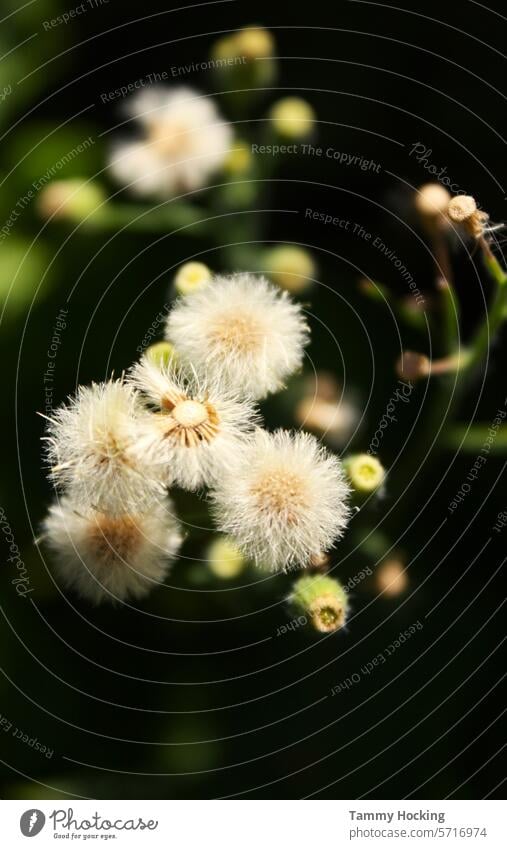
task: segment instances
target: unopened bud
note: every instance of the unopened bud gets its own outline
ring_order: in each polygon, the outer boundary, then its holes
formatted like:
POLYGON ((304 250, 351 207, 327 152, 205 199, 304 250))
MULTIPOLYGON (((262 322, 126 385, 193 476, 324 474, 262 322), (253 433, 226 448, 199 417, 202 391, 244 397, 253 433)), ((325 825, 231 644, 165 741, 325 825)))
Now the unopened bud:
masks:
POLYGON ((246 560, 243 555, 229 538, 225 536, 218 536, 208 547, 206 553, 206 558, 209 569, 216 577, 223 579, 232 579, 238 576, 244 569, 246 565, 246 560))
POLYGON ((160 367, 166 368, 171 364, 175 364, 177 357, 174 347, 169 342, 161 341, 149 346, 143 355, 152 363, 160 367))
POLYGON ((427 222, 433 222, 437 219, 444 220, 443 217, 447 211, 451 196, 447 189, 439 183, 428 183, 420 187, 415 197, 415 205, 418 212, 427 222))
POLYGON ((316 273, 316 268, 311 254, 303 248, 289 245, 285 246, 281 245, 267 250, 263 258, 263 270, 282 288, 294 294, 304 291, 312 284, 316 273))
POLYGON ((248 26, 232 34, 219 39, 214 45, 212 51, 215 71, 223 78, 225 76, 243 89, 245 94, 252 94, 248 90, 249 86, 260 86, 269 85, 273 80, 276 69, 276 46, 272 34, 266 29, 256 26, 248 26))
POLYGON ((235 37, 236 48, 239 55, 245 56, 247 60, 253 60, 266 58, 272 56, 275 51, 275 42, 271 33, 264 28, 256 26, 248 26, 239 30, 235 37))
POLYGON ((225 161, 224 166, 224 170, 229 174, 233 176, 242 175, 250 169, 252 161, 251 147, 243 141, 234 141, 225 161))
POLYGON ((378 488, 384 481, 386 473, 384 468, 377 458, 368 454, 358 454, 346 457, 343 462, 344 467, 353 488, 358 492, 366 494, 372 492, 378 488))
POLYGON ((313 130, 316 116, 313 108, 308 102, 301 98, 295 97, 287 97, 276 102, 272 107, 269 114, 275 131, 279 136, 289 139, 299 139, 308 136, 313 130))
POLYGON ((411 351, 404 351, 397 363, 396 368, 397 375, 402 379, 407 380, 414 381, 426 376, 430 373, 430 361, 428 357, 420 353, 411 351))
POLYGON ((81 179, 74 178, 63 180, 55 180, 42 189, 37 200, 37 208, 40 215, 45 218, 52 218, 65 219, 78 222, 86 218, 105 202, 106 197, 103 189, 99 184, 81 179))
POLYGON ((377 572, 376 579, 377 589, 386 596, 393 597, 398 596, 406 590, 408 583, 408 578, 404 565, 400 560, 393 558, 382 563, 377 572))
POLYGON ((204 263, 191 261, 184 264, 179 268, 174 278, 174 284, 177 292, 182 295, 186 295, 199 289, 205 285, 210 281, 212 275, 210 270, 204 263))
POLYGON ((290 597, 290 601, 298 611, 306 615, 311 621, 316 630, 323 633, 333 632, 343 627, 346 621, 348 603, 346 594, 340 583, 335 579, 322 575, 305 575, 295 582, 290 597))

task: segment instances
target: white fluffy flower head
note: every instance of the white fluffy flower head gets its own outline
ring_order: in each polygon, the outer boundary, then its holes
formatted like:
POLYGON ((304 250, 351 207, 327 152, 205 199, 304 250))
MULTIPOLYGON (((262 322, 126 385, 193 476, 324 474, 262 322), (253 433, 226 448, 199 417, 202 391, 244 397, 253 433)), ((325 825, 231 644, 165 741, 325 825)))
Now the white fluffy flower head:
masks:
POLYGON ((143 423, 143 434, 139 444, 140 451, 151 460, 160 464, 168 484, 177 483, 183 488, 193 490, 213 483, 218 475, 228 468, 241 450, 246 436, 257 422, 257 414, 251 402, 240 398, 224 388, 215 380, 199 379, 195 376, 184 376, 181 372, 144 358, 131 369, 129 380, 157 410, 143 423))
POLYGON ((143 597, 165 578, 170 562, 178 552, 182 537, 169 500, 156 503, 148 513, 112 516, 89 509, 85 510, 78 509, 69 498, 65 497, 51 507, 43 526, 43 537, 55 554, 55 568, 62 583, 95 604, 143 597))
POLYGON ((302 365, 304 346, 308 340, 308 328, 300 307, 285 292, 281 292, 264 278, 245 273, 216 277, 203 289, 180 298, 167 318, 167 337, 175 346, 181 356, 186 359, 197 369, 227 383, 237 391, 254 398, 261 398, 283 387, 285 380, 302 365))
POLYGON ((75 503, 84 508, 91 507, 113 514, 120 514, 149 508, 154 501, 165 493, 158 465, 139 452, 142 418, 147 415, 135 390, 118 379, 112 381, 79 388, 77 394, 66 404, 57 409, 49 421, 47 443, 47 456, 51 468, 50 475, 55 483, 68 488, 75 503))
POLYGON ((349 516, 347 501, 349 491, 340 462, 321 447, 315 437, 304 433, 292 434, 282 429, 271 434, 259 429, 236 462, 234 468, 221 478, 213 494, 214 510, 220 530, 233 537, 241 550, 259 565, 277 571, 297 567, 306 567, 312 557, 328 550, 345 529, 349 516))
POLYGON ((141 125, 143 137, 140 141, 119 143, 113 152, 110 161, 110 167, 115 178, 138 194, 169 197, 179 191, 190 191, 206 184, 211 174, 222 166, 228 154, 232 139, 231 127, 221 117, 213 100, 187 87, 168 89, 161 87, 153 87, 139 92, 131 98, 128 104, 128 113, 141 125))

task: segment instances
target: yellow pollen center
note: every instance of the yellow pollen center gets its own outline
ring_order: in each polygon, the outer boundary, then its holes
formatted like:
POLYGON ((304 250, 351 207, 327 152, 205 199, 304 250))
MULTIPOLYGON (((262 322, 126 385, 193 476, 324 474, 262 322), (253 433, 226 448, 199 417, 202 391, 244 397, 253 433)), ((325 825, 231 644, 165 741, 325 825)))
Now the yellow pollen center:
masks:
POLYGON ((364 464, 360 467, 359 472, 360 476, 368 480, 371 480, 377 477, 377 470, 370 465, 364 464))
POLYGON ((337 611, 329 607, 325 607, 320 610, 320 618, 322 622, 325 626, 330 626, 336 623, 338 619, 337 611))
POLYGON ((343 606, 338 599, 326 594, 315 600, 310 608, 310 613, 314 625, 316 629, 324 633, 335 631, 343 626, 345 622, 345 612, 343 606))
POLYGON ((207 421, 208 417, 208 412, 205 406, 200 402, 193 400, 185 400, 176 404, 171 414, 181 427, 188 428, 195 428, 207 421))

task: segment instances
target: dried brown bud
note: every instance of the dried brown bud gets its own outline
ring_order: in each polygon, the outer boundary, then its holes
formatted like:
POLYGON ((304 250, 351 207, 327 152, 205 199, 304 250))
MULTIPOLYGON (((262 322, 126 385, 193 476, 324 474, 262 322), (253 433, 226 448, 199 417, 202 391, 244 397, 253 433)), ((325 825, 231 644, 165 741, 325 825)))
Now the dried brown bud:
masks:
POLYGON ((426 376, 430 373, 430 361, 428 357, 420 353, 411 351, 404 351, 398 361, 396 367, 396 372, 401 379, 409 380, 416 380, 426 376))
POLYGON ((377 573, 376 580, 378 591, 383 593, 385 596, 394 597, 404 592, 408 585, 408 578, 404 564, 398 559, 394 558, 385 561, 381 565, 377 573))
POLYGON ((484 233, 484 228, 488 219, 488 214, 478 209, 474 197, 463 195, 457 195, 449 203, 447 212, 450 220, 456 224, 462 225, 471 236, 477 239, 481 238, 484 233))

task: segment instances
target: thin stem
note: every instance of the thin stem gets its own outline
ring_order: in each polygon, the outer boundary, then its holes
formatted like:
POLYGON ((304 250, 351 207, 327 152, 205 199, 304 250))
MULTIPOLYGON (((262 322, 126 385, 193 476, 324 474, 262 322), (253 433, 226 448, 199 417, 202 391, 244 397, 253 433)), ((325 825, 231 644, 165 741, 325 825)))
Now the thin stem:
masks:
POLYGON ((495 293, 484 322, 482 323, 470 345, 467 366, 470 369, 478 365, 485 355, 491 341, 504 320, 507 307, 507 274, 493 254, 486 240, 482 237, 479 242, 483 252, 486 267, 497 284, 495 293))
POLYGON ((459 424, 450 427, 443 440, 443 445, 450 449, 463 451, 473 453, 478 453, 487 445, 488 453, 501 454, 507 453, 507 426, 500 426, 498 430, 494 430, 494 438, 490 433, 491 427, 487 424, 479 424, 471 426, 459 424))
POLYGON ((146 232, 178 230, 191 236, 205 232, 210 228, 206 219, 209 214, 200 208, 182 202, 154 209, 136 204, 119 204, 108 202, 84 221, 82 226, 88 231, 119 230, 125 228, 131 231, 146 232))

